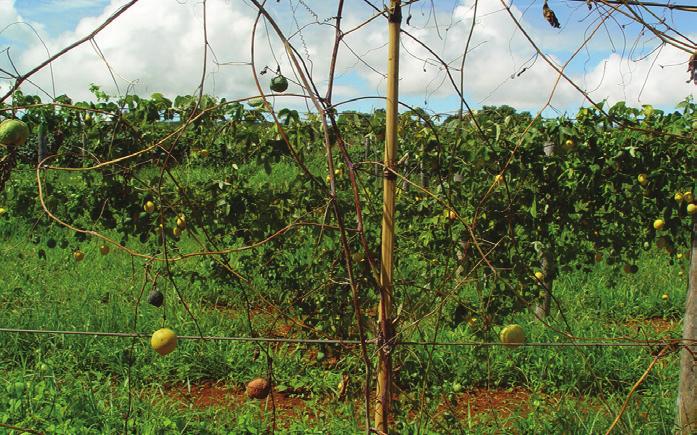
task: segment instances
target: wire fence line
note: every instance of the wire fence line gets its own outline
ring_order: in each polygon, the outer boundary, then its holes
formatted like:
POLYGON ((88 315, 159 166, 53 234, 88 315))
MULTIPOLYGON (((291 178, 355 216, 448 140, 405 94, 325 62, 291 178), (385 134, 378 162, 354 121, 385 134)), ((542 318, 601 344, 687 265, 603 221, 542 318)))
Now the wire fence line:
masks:
MULTIPOLYGON (((633 347, 686 345, 697 340, 677 339, 666 340, 644 340, 572 342, 527 342, 514 345, 518 347, 633 347)), ((206 336, 184 335, 176 337, 180 340, 225 341, 269 343, 310 344, 328 344, 359 345, 362 341, 353 339, 321 339, 229 336, 206 336)), ((30 334, 43 335, 91 336, 98 337, 129 338, 150 338, 151 334, 139 332, 76 331, 10 328, 0 328, 0 333, 30 334)), ((511 344, 499 342, 473 341, 397 341, 395 345, 410 346, 465 347, 511 347, 511 344)), ((378 343, 378 339, 368 339, 364 343, 374 345, 378 343)))

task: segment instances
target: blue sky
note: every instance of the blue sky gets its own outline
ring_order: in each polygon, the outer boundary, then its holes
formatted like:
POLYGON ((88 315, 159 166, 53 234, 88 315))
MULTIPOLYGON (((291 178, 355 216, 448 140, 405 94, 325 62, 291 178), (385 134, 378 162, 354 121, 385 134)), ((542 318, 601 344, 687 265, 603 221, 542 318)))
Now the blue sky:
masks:
MULTIPOLYGON (((34 80, 46 92, 66 93, 77 98, 88 98, 87 87, 95 82, 112 94, 162 92, 170 96, 194 92, 202 71, 202 2, 191 0, 142 0, 96 38, 97 46, 85 45, 53 65, 53 76, 43 71, 34 80)), ((626 100, 631 105, 650 104, 669 109, 696 90, 685 83, 687 54, 669 46, 654 52, 659 41, 626 18, 618 14, 599 27, 586 47, 571 61, 566 72, 596 100, 626 100)), ((487 104, 508 104, 517 108, 534 111, 542 109, 551 95, 551 107, 545 111, 575 111, 584 101, 580 94, 562 80, 555 90, 556 75, 539 56, 533 63, 535 50, 521 34, 499 0, 480 1, 473 39, 465 69, 465 96, 474 108, 487 104)), ((46 58, 46 50, 27 26, 10 24, 19 21, 30 23, 53 53, 91 30, 125 0, 0 0, 0 51, 9 47, 14 64, 25 70, 46 58)), ((250 29, 256 14, 248 1, 209 0, 208 23, 210 48, 209 57, 219 61, 207 64, 206 91, 229 99, 256 95, 249 63, 250 29)), ((326 73, 333 35, 332 27, 320 24, 334 16, 335 0, 283 0, 266 2, 271 13, 306 61, 314 66, 313 77, 321 88, 326 85, 326 73)), ((510 8, 541 50, 559 64, 564 64, 598 23, 598 11, 589 12, 583 2, 549 0, 563 27, 553 30, 542 18, 540 0, 513 1, 510 8)), ((385 46, 386 42, 384 20, 375 20, 346 38, 337 68, 336 101, 363 95, 384 95, 385 46)), ((411 14, 410 25, 405 27, 457 70, 465 43, 472 22, 473 0, 443 0, 435 2, 423 1, 404 10, 405 19, 411 14)), ((442 67, 422 47, 405 37, 402 49, 401 100, 443 113, 457 109, 459 103, 442 67)), ((257 71, 265 65, 275 68, 277 59, 284 73, 293 79, 293 72, 278 40, 260 28, 256 37, 257 71)), ((346 0, 344 30, 352 27, 371 17, 373 12, 362 0, 346 0)), ((684 34, 697 39, 696 14, 657 11, 684 34)), ((350 107, 366 110, 375 104, 373 99, 350 107)), ((283 104, 302 107, 299 102, 288 99, 283 104)), ((0 59, 0 68, 8 68, 7 59, 0 59)), ((301 87, 292 84, 290 91, 301 92, 301 87)), ((458 83, 460 72, 451 70, 458 83)), ((26 92, 43 92, 29 87, 26 92)), ((270 75, 260 77, 265 84, 270 75)))

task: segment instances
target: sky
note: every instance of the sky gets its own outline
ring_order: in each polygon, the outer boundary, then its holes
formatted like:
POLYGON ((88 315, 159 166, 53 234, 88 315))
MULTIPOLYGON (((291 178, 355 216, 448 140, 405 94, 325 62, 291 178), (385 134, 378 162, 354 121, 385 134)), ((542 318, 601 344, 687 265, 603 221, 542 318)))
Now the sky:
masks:
MULTIPOLYGON (((534 47, 563 69, 569 78, 594 101, 623 102, 636 107, 647 103, 668 111, 697 90, 697 86, 686 83, 688 52, 661 43, 653 34, 618 12, 602 20, 599 9, 588 10, 585 3, 571 0, 548 0, 562 26, 555 30, 542 17, 542 0, 479 0, 475 20, 474 0, 423 0, 404 9, 403 29, 433 51, 403 34, 400 55, 400 101, 438 113, 455 112, 460 102, 451 79, 459 86, 462 58, 473 22, 474 26, 464 66, 464 96, 471 107, 506 104, 521 110, 549 113, 573 113, 590 102, 551 68, 534 47)), ((201 0, 141 0, 97 35, 93 42, 81 45, 32 77, 32 82, 21 87, 24 92, 39 95, 44 102, 65 93, 75 100, 93 100, 88 88, 94 83, 111 95, 134 93, 146 97, 157 91, 169 97, 196 93, 204 70, 204 17, 208 43, 204 91, 229 100, 257 95, 254 72, 265 88, 278 67, 292 81, 288 93, 303 93, 283 46, 268 22, 260 20, 255 37, 255 71, 251 65, 252 29, 258 12, 250 0, 207 0, 205 16, 201 0), (267 65, 273 72, 259 74, 267 65)), ((91 32, 127 1, 123 0, 0 0, 0 69, 25 73, 51 55, 91 32)), ((342 23, 345 34, 339 51, 333 97, 334 103, 364 96, 384 96, 387 52, 387 24, 369 4, 382 8, 382 0, 346 0, 342 23)), ((326 92, 333 41, 337 0, 266 0, 266 8, 311 71, 313 80, 322 95, 326 92)), ((654 9, 639 11, 649 23, 662 19, 686 38, 697 41, 697 14, 654 9)), ((379 99, 370 99, 342 105, 343 109, 368 110, 385 105, 379 99)), ((305 110, 304 100, 279 96, 274 104, 305 110)), ((7 91, 9 82, 0 71, 0 95, 7 91)))

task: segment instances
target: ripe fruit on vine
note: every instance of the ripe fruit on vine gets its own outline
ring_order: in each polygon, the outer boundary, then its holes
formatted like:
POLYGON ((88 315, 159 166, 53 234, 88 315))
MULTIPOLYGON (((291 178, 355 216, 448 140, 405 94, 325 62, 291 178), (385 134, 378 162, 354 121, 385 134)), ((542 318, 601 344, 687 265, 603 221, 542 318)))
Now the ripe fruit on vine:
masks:
POLYGON ((693 201, 694 197, 692 192, 691 191, 687 191, 683 193, 683 200, 688 203, 690 203, 693 201))
POLYGON ((177 336, 171 329, 167 328, 163 328, 154 332, 151 338, 151 346, 156 352, 162 356, 166 355, 170 353, 176 348, 177 342, 177 336))
POLYGON ((453 210, 448 210, 447 213, 448 219, 452 221, 457 219, 457 213, 453 210))
POLYGON ((288 86, 288 82, 286 78, 282 75, 278 75, 271 79, 270 89, 274 92, 276 92, 281 93, 287 90, 288 86))
POLYGON ((24 145, 29 135, 29 130, 26 124, 20 120, 12 119, 4 119, 0 124, 0 144, 11 146, 19 146, 24 145))
POLYGON ((544 278, 544 274, 540 271, 536 271, 534 274, 535 278, 539 281, 542 281, 544 278))
POLYGON ((675 201, 679 202, 679 203, 683 201, 684 199, 684 197, 682 193, 680 192, 676 192, 674 196, 675 201))
POLYGON ((181 229, 187 228, 186 227, 186 223, 185 216, 183 215, 181 215, 177 217, 176 222, 176 226, 181 229))
POLYGON ((510 347, 515 347, 525 342, 525 333, 523 329, 520 325, 516 324, 511 324, 502 329, 500 333, 500 341, 510 347))
POLYGON ((661 219, 656 219, 653 224, 654 229, 657 230, 662 230, 665 226, 665 221, 664 221, 661 219))
POLYGON ((645 186, 647 183, 648 185, 648 177, 646 174, 642 173, 640 174, 639 174, 637 178, 640 185, 645 186))
POLYGON ((78 262, 82 261, 84 258, 85 254, 79 250, 76 250, 73 254, 74 259, 78 262))
POLYGON ((690 215, 697 213, 697 204, 695 204, 691 203, 687 205, 687 213, 690 215))
POLYGON ((99 248, 101 255, 107 255, 110 251, 110 249, 108 245, 101 245, 99 248))
POLYGON ((154 212, 155 208, 155 206, 154 202, 150 201, 147 201, 144 205, 144 211, 148 213, 150 213, 154 212))
POLYGON ((172 232, 173 236, 177 238, 181 236, 182 232, 182 230, 177 226, 175 226, 172 230, 172 232))
POLYGON ((271 383, 266 379, 262 378, 258 378, 249 382, 246 387, 246 393, 249 398, 254 399, 263 399, 267 397, 270 392, 271 388, 271 383))

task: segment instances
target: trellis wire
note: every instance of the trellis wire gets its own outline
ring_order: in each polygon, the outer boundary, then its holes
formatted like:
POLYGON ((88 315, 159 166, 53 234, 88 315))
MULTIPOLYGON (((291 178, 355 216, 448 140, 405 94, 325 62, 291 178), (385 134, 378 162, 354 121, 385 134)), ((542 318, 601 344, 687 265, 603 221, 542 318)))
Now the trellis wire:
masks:
MULTIPOLYGON (((361 344, 361 340, 349 339, 318 339, 259 337, 229 336, 215 336, 183 335, 176 338, 182 340, 224 341, 302 344, 345 344, 356 345, 361 344)), ((658 346, 669 346, 684 342, 690 343, 695 340, 677 339, 666 340, 642 340, 618 342, 608 341, 576 342, 529 342, 516 345, 522 347, 645 347, 649 345, 658 346)), ((149 338, 152 334, 144 333, 86 331, 44 330, 38 329, 0 328, 0 333, 90 336, 124 338, 149 338)), ((468 347, 511 347, 510 344, 499 342, 459 341, 450 342, 442 341, 397 341, 395 345, 410 346, 468 347)), ((369 339, 364 343, 373 345, 377 344, 377 339, 369 339)))

